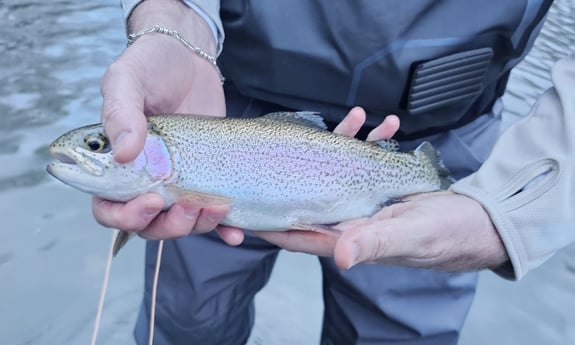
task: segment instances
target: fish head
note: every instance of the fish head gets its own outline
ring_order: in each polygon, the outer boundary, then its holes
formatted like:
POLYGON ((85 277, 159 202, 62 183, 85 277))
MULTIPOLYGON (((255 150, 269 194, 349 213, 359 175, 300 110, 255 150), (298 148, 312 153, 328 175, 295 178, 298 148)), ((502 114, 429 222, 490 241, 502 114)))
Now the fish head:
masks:
POLYGON ((151 191, 170 177, 172 173, 172 163, 169 151, 161 137, 152 132, 148 132, 144 148, 134 161, 126 163, 118 163, 114 158, 111 143, 101 124, 96 124, 74 129, 64 134, 49 145, 49 152, 54 160, 47 165, 47 170, 53 177, 70 186, 80 190, 105 199, 115 201, 129 201, 137 196, 151 191))

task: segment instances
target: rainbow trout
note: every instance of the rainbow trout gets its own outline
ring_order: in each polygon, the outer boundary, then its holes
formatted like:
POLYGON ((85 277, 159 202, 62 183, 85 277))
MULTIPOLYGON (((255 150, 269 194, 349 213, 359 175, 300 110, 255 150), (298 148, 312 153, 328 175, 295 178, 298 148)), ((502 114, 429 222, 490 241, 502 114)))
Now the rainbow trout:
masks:
POLYGON ((224 118, 178 114, 148 116, 148 135, 144 149, 134 161, 122 165, 114 161, 110 144, 101 124, 90 125, 67 132, 52 143, 48 149, 54 159, 47 167, 48 172, 57 179, 77 189, 109 200, 126 202, 143 193, 154 192, 163 196, 168 207, 180 198, 188 198, 202 206, 229 204, 229 212, 221 224, 252 230, 325 230, 329 225, 350 219, 372 215, 385 205, 406 195, 445 189, 452 182, 435 149, 426 141, 411 153, 398 152, 389 141, 375 143, 335 134, 327 130, 320 115, 309 112, 283 113, 269 114, 259 118, 224 118))

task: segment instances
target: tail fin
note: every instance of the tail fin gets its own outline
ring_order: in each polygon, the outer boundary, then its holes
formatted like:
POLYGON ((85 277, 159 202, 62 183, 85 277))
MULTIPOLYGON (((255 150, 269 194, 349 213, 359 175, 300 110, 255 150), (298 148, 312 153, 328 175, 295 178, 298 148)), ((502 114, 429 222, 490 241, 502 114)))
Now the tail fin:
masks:
POLYGON ((450 176, 450 172, 444 165, 440 157, 439 153, 430 143, 425 141, 420 144, 414 151, 413 154, 418 157, 429 162, 429 163, 437 173, 440 179, 440 187, 443 191, 456 181, 450 176))

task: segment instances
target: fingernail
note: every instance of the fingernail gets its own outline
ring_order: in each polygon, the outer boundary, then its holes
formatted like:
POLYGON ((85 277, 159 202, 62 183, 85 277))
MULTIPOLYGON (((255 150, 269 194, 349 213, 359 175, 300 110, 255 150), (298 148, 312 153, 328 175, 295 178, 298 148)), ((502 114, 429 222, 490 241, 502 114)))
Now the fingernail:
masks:
POLYGON ((186 206, 188 207, 183 207, 184 211, 184 215, 188 218, 193 219, 197 218, 200 212, 200 209, 196 207, 192 207, 186 206))
POLYGON ((349 269, 359 263, 360 257, 360 249, 358 245, 356 244, 354 244, 352 250, 352 255, 353 259, 348 268, 349 269))
POLYGON ((148 208, 144 208, 143 215, 144 213, 144 217, 148 218, 152 218, 156 216, 160 211, 158 208, 152 207, 146 207, 148 208))

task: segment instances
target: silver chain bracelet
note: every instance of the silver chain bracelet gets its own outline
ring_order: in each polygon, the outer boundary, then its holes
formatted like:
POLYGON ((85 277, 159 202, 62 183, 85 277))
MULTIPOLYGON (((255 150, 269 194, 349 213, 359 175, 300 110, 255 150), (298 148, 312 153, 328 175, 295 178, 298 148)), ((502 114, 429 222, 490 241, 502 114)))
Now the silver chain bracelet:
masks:
POLYGON ((225 79, 220 70, 216 62, 216 58, 210 55, 200 48, 189 42, 180 35, 177 31, 168 29, 159 25, 155 25, 153 26, 134 33, 128 35, 127 47, 134 43, 136 39, 146 34, 155 32, 168 35, 176 39, 188 48, 195 52, 195 53, 209 62, 213 65, 217 72, 219 76, 222 85, 224 83, 225 79))

